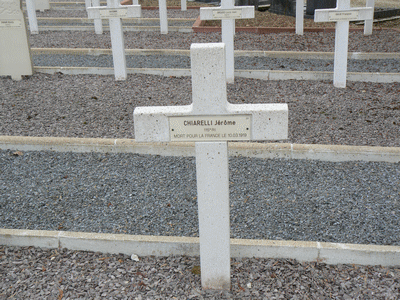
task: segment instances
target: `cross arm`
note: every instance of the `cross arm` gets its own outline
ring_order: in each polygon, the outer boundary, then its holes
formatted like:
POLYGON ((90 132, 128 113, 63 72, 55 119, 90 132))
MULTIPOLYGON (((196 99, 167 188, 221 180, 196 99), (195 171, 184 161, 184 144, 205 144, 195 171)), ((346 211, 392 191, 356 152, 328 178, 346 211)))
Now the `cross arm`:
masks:
POLYGON ((254 12, 254 6, 241 6, 237 8, 226 9, 220 8, 200 8, 200 19, 203 20, 210 20, 233 19, 243 19, 254 18, 255 13, 254 12))
POLYGON ((251 140, 279 140, 288 138, 288 104, 231 104, 229 103, 227 107, 227 113, 230 114, 251 115, 252 120, 251 125, 251 140))
POLYGON ((142 15, 141 10, 141 6, 139 5, 126 5, 122 6, 115 8, 111 8, 106 6, 92 7, 88 7, 87 10, 88 15, 88 19, 96 19, 116 17, 119 18, 140 18, 142 15))
POLYGON ((346 21, 354 21, 369 20, 373 19, 373 8, 369 7, 363 7, 359 8, 354 8, 342 10, 337 8, 333 9, 316 9, 314 15, 314 22, 336 22, 341 20, 346 21))
MULTIPOLYGON (((236 115, 251 116, 251 140, 274 140, 287 139, 288 133, 288 108, 287 104, 232 104, 228 103, 225 111, 222 116, 236 115)), ((170 138, 169 117, 192 116, 198 114, 193 114, 193 105, 186 106, 181 106, 139 107, 134 110, 134 121, 135 139, 139 142, 169 142, 170 138)))
POLYGON ((139 107, 135 108, 134 113, 134 124, 135 140, 139 142, 166 142, 170 141, 169 120, 167 119, 171 116, 179 116, 188 115, 191 113, 193 105, 189 105, 185 106, 172 106, 164 107, 166 106, 148 107, 139 107))

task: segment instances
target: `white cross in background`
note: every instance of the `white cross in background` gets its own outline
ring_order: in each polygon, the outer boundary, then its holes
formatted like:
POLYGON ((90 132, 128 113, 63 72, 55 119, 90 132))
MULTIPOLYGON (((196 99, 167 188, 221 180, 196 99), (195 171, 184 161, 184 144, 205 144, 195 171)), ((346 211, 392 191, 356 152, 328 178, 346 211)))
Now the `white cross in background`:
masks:
POLYGON ((315 10, 314 19, 315 22, 336 22, 335 41, 334 70, 334 76, 333 83, 335 87, 345 88, 346 86, 347 65, 349 30, 349 21, 372 20, 373 18, 373 8, 369 7, 363 8, 350 8, 350 0, 338 0, 336 9, 319 9, 315 10))
POLYGON ((37 34, 39 33, 37 20, 36 13, 35 0, 26 0, 26 6, 28 17, 29 27, 31 35, 32 34, 37 34))
POLYGON ((228 141, 237 140, 271 140, 286 139, 288 130, 288 104, 230 104, 227 100, 225 57, 225 43, 214 43, 210 44, 192 44, 191 49, 192 94, 193 104, 184 106, 137 107, 134 112, 134 120, 135 138, 137 142, 154 142, 191 141, 195 142, 200 245, 201 277, 202 287, 206 289, 230 289, 230 231, 229 198, 228 141))
MULTIPOLYGON (((364 30, 364 35, 372 35, 373 27, 373 17, 372 19, 366 20, 365 19, 364 30)), ((372 8, 373 12, 374 11, 375 1, 376 0, 366 0, 366 7, 372 8)))
POLYGON ((296 21, 295 26, 296 34, 299 35, 303 35, 304 31, 304 0, 296 0, 296 21))
POLYGON ((124 45, 124 41, 121 18, 126 18, 141 17, 141 5, 120 5, 119 0, 107 0, 107 7, 87 7, 88 17, 90 19, 109 19, 109 23, 112 46, 113 60, 115 79, 118 80, 126 80, 127 76, 126 62, 124 45))
POLYGON ((254 18, 255 13, 254 10, 254 6, 242 6, 238 7, 234 6, 234 0, 221 0, 221 7, 215 8, 200 8, 200 20, 222 20, 221 28, 222 38, 222 42, 226 44, 226 79, 228 83, 234 83, 234 45, 235 23, 235 19, 243 19, 254 18))

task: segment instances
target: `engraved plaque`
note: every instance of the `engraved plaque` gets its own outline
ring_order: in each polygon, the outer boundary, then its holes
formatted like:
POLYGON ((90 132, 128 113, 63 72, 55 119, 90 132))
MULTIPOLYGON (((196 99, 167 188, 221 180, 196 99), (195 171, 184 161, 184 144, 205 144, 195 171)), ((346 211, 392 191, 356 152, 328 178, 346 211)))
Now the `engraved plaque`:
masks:
POLYGON ((242 10, 240 9, 216 9, 218 10, 213 10, 213 18, 216 19, 237 19, 241 18, 242 14, 242 10))
POLYGON ((100 18, 110 18, 114 17, 119 18, 123 18, 127 17, 127 9, 125 8, 117 9, 101 9, 100 12, 100 18))
POLYGON ((0 20, 0 27, 22 27, 22 22, 19 20, 0 20))
POLYGON ((329 21, 335 22, 336 21, 354 21, 358 20, 359 16, 359 12, 357 11, 343 11, 341 12, 329 12, 328 17, 329 21))
POLYGON ((169 117, 170 141, 191 141, 195 142, 202 141, 228 141, 226 140, 238 141, 251 140, 251 115, 222 115, 220 116, 189 116, 169 117))

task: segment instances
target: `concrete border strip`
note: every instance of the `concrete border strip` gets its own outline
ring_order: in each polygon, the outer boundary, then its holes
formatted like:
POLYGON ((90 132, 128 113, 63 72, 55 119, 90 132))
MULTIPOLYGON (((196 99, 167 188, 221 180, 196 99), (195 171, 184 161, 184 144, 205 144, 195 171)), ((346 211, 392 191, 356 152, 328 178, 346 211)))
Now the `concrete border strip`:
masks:
MULTIPOLYGON (((285 71, 263 70, 235 70, 235 76, 238 77, 267 80, 326 80, 331 81, 333 78, 333 72, 303 71, 285 71)), ((52 74, 59 72, 68 75, 80 75, 84 74, 101 75, 113 75, 114 73, 113 68, 95 67, 34 67, 34 70, 41 73, 52 74)), ((400 73, 365 73, 347 72, 347 81, 355 81, 383 83, 387 83, 400 82, 400 73)), ((127 74, 143 74, 165 76, 174 76, 178 77, 185 76, 191 76, 190 69, 174 69, 140 68, 127 68, 127 74)))
MULTIPOLYGON (((138 143, 132 139, 117 139, 83 138, 43 137, 0 136, 0 150, 25 151, 88 152, 115 153, 131 153, 166 156, 194 156, 194 143, 190 142, 150 143, 138 143)), ((266 159, 282 158, 285 159, 305 159, 338 162, 343 161, 370 161, 400 163, 400 147, 379 147, 357 146, 329 145, 314 145, 279 143, 259 143, 229 142, 229 155, 266 159)))
MULTIPOLYGON (((29 230, 13 229, 0 229, 0 244, 10 246, 31 246, 43 248, 66 248, 71 250, 90 251, 106 253, 145 256, 163 256, 178 255, 199 256, 199 239, 192 237, 160 236, 146 236, 76 232, 29 230)), ((231 257, 250 258, 254 257, 261 258, 295 259, 299 261, 316 261, 331 264, 348 264, 394 266, 400 266, 400 246, 365 245, 300 241, 231 239, 231 257)))
MULTIPOLYGON (((334 52, 307 52, 285 51, 251 51, 235 50, 235 57, 255 57, 278 58, 307 59, 334 59, 334 52)), ((32 48, 30 52, 34 55, 43 54, 55 54, 88 55, 112 55, 112 49, 88 48, 77 48, 73 49, 69 48, 32 48)), ((126 55, 175 55, 190 56, 190 50, 172 49, 125 49, 126 55)), ((400 59, 400 53, 376 53, 354 52, 349 52, 348 57, 351 59, 360 60, 383 59, 400 59)))
MULTIPOLYGON (((70 55, 91 55, 95 56, 104 55, 112 55, 112 49, 88 48, 77 48, 73 49, 69 48, 32 48, 31 51, 32 55, 49 54, 56 54, 63 55, 63 54, 70 55)), ((162 55, 169 56, 173 55, 190 56, 190 50, 170 49, 125 49, 125 53, 127 56, 134 55, 162 55)), ((400 60, 400 54, 399 57, 400 60)))
MULTIPOLYGON (((38 17, 37 20, 38 21, 58 24, 56 23, 69 24, 87 24, 87 26, 93 26, 93 20, 86 18, 71 18, 73 17, 68 18, 56 17, 58 18, 46 17, 38 17)), ((125 24, 128 23, 136 23, 141 22, 139 23, 152 22, 159 22, 159 18, 121 18, 125 24)), ((181 22, 193 22, 196 20, 193 18, 168 18, 168 21, 180 23, 181 22)), ((103 19, 104 24, 108 24, 109 23, 108 19, 103 19)))
MULTIPOLYGON (((39 26, 40 31, 94 31, 93 26, 39 26)), ((157 26, 123 26, 123 31, 130 32, 136 32, 155 31, 159 31, 161 27, 157 26)), ((194 31, 193 30, 192 28, 188 26, 169 26, 168 29, 169 31, 174 32, 190 33, 194 31)), ((109 31, 109 27, 105 25, 103 27, 103 31, 109 31)))

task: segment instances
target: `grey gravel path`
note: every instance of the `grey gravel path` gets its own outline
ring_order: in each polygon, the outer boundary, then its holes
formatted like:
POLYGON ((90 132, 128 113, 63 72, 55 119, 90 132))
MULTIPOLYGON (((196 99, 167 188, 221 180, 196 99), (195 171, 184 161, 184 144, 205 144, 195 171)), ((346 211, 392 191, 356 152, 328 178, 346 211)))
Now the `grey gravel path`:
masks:
POLYGON ((231 292, 223 292, 201 291, 200 280, 198 273, 199 259, 190 257, 171 257, 167 258, 145 257, 138 262, 133 261, 126 255, 113 255, 88 252, 69 251, 64 249, 50 250, 43 250, 32 248, 0 247, 0 270, 2 277, 0 284, 0 297, 7 299, 346 299, 389 299, 394 300, 400 297, 400 268, 351 266, 347 265, 329 266, 319 263, 301 263, 291 260, 257 259, 233 259, 231 265, 231 292))
MULTIPOLYGON (((334 52, 335 33, 307 33, 302 36, 299 36, 292 33, 268 34, 254 34, 239 32, 235 36, 235 49, 240 50, 291 51, 311 51, 334 52)), ((187 33, 171 32, 166 35, 162 35, 158 32, 124 32, 125 47, 128 49, 184 49, 189 50, 192 43, 198 43, 221 42, 221 33, 187 33)), ((111 48, 111 41, 109 32, 106 32, 101 35, 97 35, 93 32, 83 32, 71 31, 59 32, 44 31, 39 34, 30 36, 30 41, 31 47, 38 48, 111 48)), ((400 35, 398 31, 390 30, 383 31, 374 31, 373 36, 365 36, 360 32, 350 32, 349 37, 349 52, 400 52, 400 35)))
MULTIPOLYGON (((198 236, 195 165, 195 158, 167 157, 127 154, 28 152, 19 155, 9 151, 0 151, 0 167, 3 171, 0 177, 0 228, 10 228, 115 233, 147 235, 198 236)), ((400 165, 391 163, 344 162, 336 163, 301 160, 269 160, 242 158, 230 158, 230 169, 231 238, 247 239, 276 239, 388 245, 400 245, 400 165)))
MULTIPOLYGON (((5 77, 1 78, 0 85, 1 105, 0 114, 0 135, 87 137, 116 138, 134 138, 133 129, 133 109, 138 106, 159 105, 186 105, 191 103, 191 81, 189 77, 176 78, 147 75, 130 75, 125 82, 116 82, 113 76, 87 75, 72 76, 59 74, 49 75, 37 73, 18 82, 5 77)), ((325 144, 400 147, 400 83, 383 84, 375 83, 348 82, 346 89, 333 88, 332 82, 302 81, 268 81, 252 79, 236 78, 234 84, 228 84, 228 100, 233 103, 287 103, 289 107, 289 139, 283 142, 302 144, 325 144)))
MULTIPOLYGON (((306 59, 287 59, 275 58, 253 57, 237 57, 235 60, 235 69, 256 70, 304 71, 329 71, 333 72, 334 64, 334 60, 306 59)), ((33 55, 33 64, 36 66, 51 66, 74 67, 113 67, 113 59, 111 55, 92 56, 84 55, 33 55)), ((190 57, 177 55, 135 55, 133 56, 126 56, 126 66, 129 68, 162 68, 185 69, 190 69, 190 57)), ((354 60, 352 59, 348 61, 347 72, 400 73, 400 60, 390 59, 354 60)))

